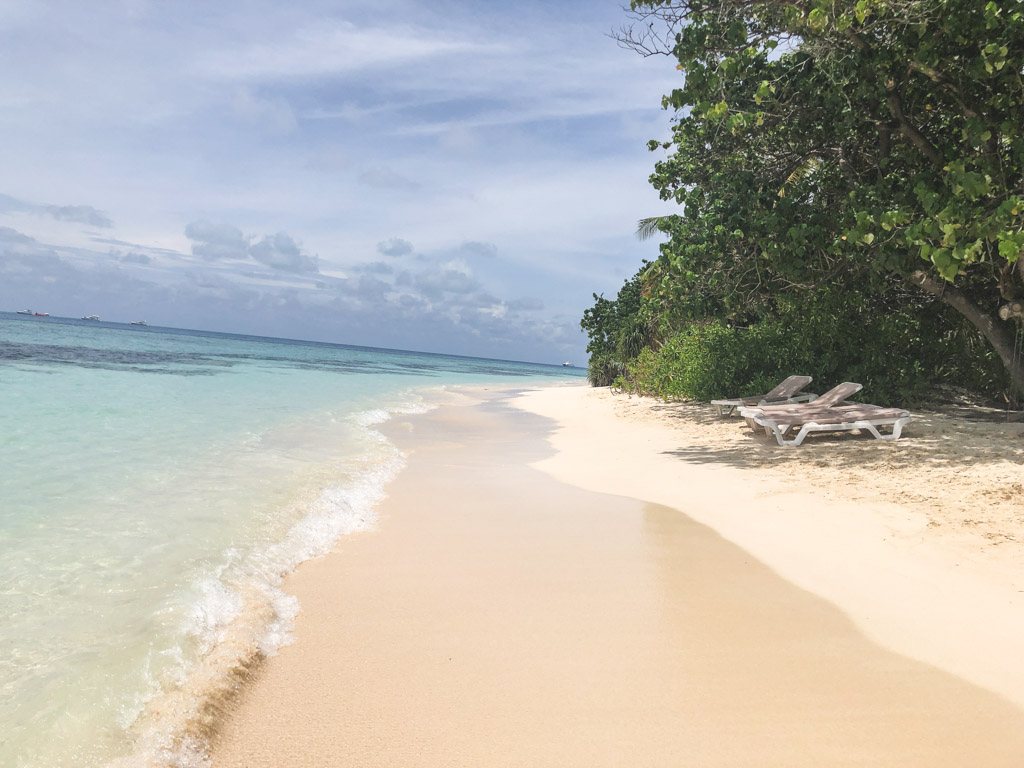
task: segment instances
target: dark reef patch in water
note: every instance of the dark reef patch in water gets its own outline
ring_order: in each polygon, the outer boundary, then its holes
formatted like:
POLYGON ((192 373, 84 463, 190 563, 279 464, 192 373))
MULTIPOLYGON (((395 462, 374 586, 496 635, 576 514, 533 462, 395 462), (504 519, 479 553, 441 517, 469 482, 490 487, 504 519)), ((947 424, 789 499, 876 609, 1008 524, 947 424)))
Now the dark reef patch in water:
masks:
POLYGON ((455 364, 446 366, 442 362, 398 360, 394 361, 348 360, 322 355, 295 357, 224 352, 215 354, 153 350, 140 350, 16 342, 0 340, 0 362, 22 366, 72 366, 84 368, 182 376, 210 376, 246 364, 266 365, 343 374, 386 374, 404 376, 433 377, 446 372, 453 372, 510 377, 537 376, 538 371, 521 369, 498 362, 458 359, 455 364))
POLYGON ((180 375, 212 375, 217 372, 212 369, 233 367, 234 362, 209 356, 170 352, 96 348, 92 347, 36 344, 0 341, 0 363, 13 363, 21 365, 56 366, 68 365, 86 368, 180 375), (188 366, 178 368, 169 366, 188 366))

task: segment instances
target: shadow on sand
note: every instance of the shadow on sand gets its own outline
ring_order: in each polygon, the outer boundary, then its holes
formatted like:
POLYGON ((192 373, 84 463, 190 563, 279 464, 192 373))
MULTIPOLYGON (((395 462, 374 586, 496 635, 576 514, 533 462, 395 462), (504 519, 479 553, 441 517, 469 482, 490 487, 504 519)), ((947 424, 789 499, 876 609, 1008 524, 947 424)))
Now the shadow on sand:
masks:
POLYGON ((739 417, 723 418, 706 405, 679 403, 650 405, 652 411, 669 420, 679 420, 689 427, 702 426, 707 428, 710 439, 699 444, 682 446, 664 453, 698 464, 722 464, 745 468, 842 464, 864 470, 888 468, 905 461, 951 467, 1009 461, 1024 462, 1024 424, 1006 420, 1006 414, 972 414, 970 419, 958 414, 930 412, 915 412, 901 439, 895 442, 877 441, 866 433, 811 433, 801 447, 781 447, 762 431, 753 432, 739 417))

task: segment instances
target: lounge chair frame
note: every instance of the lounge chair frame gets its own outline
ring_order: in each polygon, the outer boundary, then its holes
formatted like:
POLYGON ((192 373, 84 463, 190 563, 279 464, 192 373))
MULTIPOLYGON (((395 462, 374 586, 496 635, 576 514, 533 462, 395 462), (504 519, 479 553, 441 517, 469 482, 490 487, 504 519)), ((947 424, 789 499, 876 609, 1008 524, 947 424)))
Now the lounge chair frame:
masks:
POLYGON ((715 400, 711 400, 711 405, 718 407, 719 415, 724 417, 732 415, 736 409, 744 406, 753 407, 769 405, 782 405, 809 402, 817 398, 816 394, 801 391, 813 381, 812 376, 796 375, 791 375, 763 395, 757 396, 715 400))
POLYGON ((752 417, 755 414, 761 414, 778 422, 788 419, 792 424, 803 423, 799 416, 817 412, 822 408, 835 407, 850 403, 849 399, 862 389, 862 385, 855 382, 843 382, 828 391, 805 403, 786 404, 782 403, 764 403, 756 405, 744 405, 739 408, 740 414, 745 420, 749 428, 756 431, 759 426, 752 417))
POLYGON ((732 415, 737 408, 746 407, 758 407, 768 405, 776 405, 806 403, 815 400, 819 395, 815 393, 802 393, 783 400, 766 400, 762 399, 756 402, 752 402, 753 398, 748 398, 746 402, 742 399, 720 400, 712 400, 711 404, 717 406, 719 411, 719 415, 724 417, 732 415))
POLYGON ((852 421, 832 422, 825 421, 821 423, 812 419, 805 422, 788 423, 778 418, 774 419, 761 413, 752 413, 746 416, 764 429, 766 435, 775 437, 778 445, 785 447, 799 447, 810 432, 833 432, 863 430, 868 431, 876 440, 891 441, 899 440, 903 428, 911 419, 910 414, 905 412, 902 416, 873 419, 856 419, 852 421), (800 429, 792 439, 786 439, 786 435, 800 423, 800 429), (880 432, 878 427, 890 426, 892 430, 888 433, 880 432))

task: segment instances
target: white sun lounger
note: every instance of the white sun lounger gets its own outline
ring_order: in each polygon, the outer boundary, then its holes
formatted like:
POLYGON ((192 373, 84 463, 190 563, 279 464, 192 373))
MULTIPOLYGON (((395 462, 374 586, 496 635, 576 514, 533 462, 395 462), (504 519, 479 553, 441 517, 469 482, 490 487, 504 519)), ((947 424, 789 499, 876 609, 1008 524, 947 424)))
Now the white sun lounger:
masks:
POLYGON ((769 413, 755 409, 744 409, 744 416, 763 428, 766 435, 774 436, 779 446, 790 447, 800 446, 810 432, 831 432, 865 430, 878 440, 893 441, 899 439, 903 428, 911 419, 910 412, 896 408, 886 408, 869 404, 858 403, 846 405, 805 410, 801 413, 793 412, 787 413, 783 412, 769 413), (794 437, 787 439, 787 433, 799 427, 794 437), (890 427, 888 434, 880 432, 879 427, 890 427))
POLYGON ((738 408, 745 406, 754 406, 772 404, 798 403, 812 401, 818 396, 813 393, 802 393, 803 389, 812 381, 812 377, 808 376, 793 375, 788 377, 771 390, 762 396, 730 399, 712 400, 710 404, 718 406, 720 416, 729 416, 738 408))
POLYGON ((750 415, 755 412, 773 415, 798 415, 802 413, 806 413, 810 410, 836 406, 846 403, 849 399, 863 388, 862 384, 851 382, 843 382, 824 393, 807 402, 787 404, 768 404, 752 406, 744 405, 739 408, 740 415, 744 417, 748 426, 756 431, 759 426, 750 415))

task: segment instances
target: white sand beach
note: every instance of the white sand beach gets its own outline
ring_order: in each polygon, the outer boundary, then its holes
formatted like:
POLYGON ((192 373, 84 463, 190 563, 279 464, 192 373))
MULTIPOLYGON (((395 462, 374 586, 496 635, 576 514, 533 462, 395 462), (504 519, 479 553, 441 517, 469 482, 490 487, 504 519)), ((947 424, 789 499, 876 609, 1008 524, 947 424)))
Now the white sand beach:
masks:
POLYGON ((214 735, 214 766, 610 766, 614 765, 789 766, 1019 766, 1024 756, 1024 639, 1021 510, 998 493, 1022 466, 1021 425, 976 424, 937 416, 916 419, 901 442, 886 445, 854 436, 811 441, 802 449, 784 450, 695 406, 674 406, 582 387, 555 387, 518 394, 466 390, 427 415, 398 418, 385 431, 408 456, 408 466, 389 487, 376 530, 345 537, 332 554, 301 566, 286 585, 302 601, 293 643, 256 669, 214 735))
POLYGON ((1020 492, 1024 478, 1024 424, 978 421, 935 414, 916 414, 905 438, 893 444, 845 435, 819 437, 805 447, 790 449, 749 431, 740 419, 721 419, 707 406, 664 403, 653 399, 613 395, 607 389, 547 390, 526 393, 516 405, 559 422, 550 440, 558 452, 537 465, 562 480, 592 490, 641 498, 682 510, 745 549, 789 581, 837 604, 873 639, 893 649, 950 670, 999 691, 1024 707, 1024 664, 1013 659, 1024 641, 1024 506, 1020 492))

